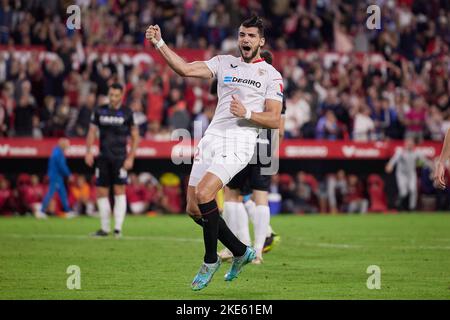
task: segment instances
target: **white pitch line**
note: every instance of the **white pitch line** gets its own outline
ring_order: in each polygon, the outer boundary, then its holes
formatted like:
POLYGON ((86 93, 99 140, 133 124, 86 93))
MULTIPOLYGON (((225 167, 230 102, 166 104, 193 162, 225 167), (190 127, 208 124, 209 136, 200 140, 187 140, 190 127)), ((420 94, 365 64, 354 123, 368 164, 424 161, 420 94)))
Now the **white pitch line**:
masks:
MULTIPOLYGON (((297 241, 306 246, 318 247, 322 248, 341 249, 366 249, 373 246, 371 246, 354 244, 336 243, 311 242, 306 242, 301 239, 303 238, 296 238, 297 241)), ((418 246, 391 246, 390 248, 394 249, 407 250, 450 250, 450 246, 417 245, 418 246)), ((377 247, 372 247, 375 248, 377 247)))
MULTIPOLYGON (((44 239, 53 239, 57 238, 62 239, 77 239, 81 240, 102 239, 108 239, 109 237, 102 238, 100 237, 95 237, 87 235, 74 235, 52 234, 4 234, 0 236, 0 238, 4 237, 17 238, 25 238, 29 239, 33 238, 44 239)), ((203 239, 188 238, 174 237, 152 236, 124 236, 119 240, 137 240, 141 241, 150 240, 173 241, 176 242, 203 242, 203 239)))
MULTIPOLYGON (((102 239, 104 238, 98 238, 87 235, 74 235, 52 234, 1 234, 0 238, 17 238, 30 239, 34 238, 41 239, 53 239, 57 238, 62 239, 76 239, 81 240, 102 239)), ((175 237, 153 236, 124 236, 119 240, 146 241, 162 241, 185 242, 195 242, 199 243, 203 242, 203 239, 175 237)), ((306 242, 301 238, 295 238, 295 240, 302 244, 302 245, 315 247, 335 249, 366 249, 370 246, 365 245, 338 243, 306 242)), ((419 246, 391 246, 390 249, 413 250, 450 250, 450 246, 417 245, 419 246)))

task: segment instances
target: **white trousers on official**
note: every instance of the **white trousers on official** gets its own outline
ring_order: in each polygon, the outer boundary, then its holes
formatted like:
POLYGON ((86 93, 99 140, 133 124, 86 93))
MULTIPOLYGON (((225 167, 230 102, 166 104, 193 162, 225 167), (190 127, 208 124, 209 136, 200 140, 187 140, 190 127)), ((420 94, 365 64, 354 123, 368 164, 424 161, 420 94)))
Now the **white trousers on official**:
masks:
POLYGON ((415 171, 413 174, 406 174, 397 171, 396 176, 397 185, 399 193, 399 197, 402 199, 409 195, 409 209, 415 209, 417 204, 417 196, 418 198, 417 189, 417 176, 415 171))

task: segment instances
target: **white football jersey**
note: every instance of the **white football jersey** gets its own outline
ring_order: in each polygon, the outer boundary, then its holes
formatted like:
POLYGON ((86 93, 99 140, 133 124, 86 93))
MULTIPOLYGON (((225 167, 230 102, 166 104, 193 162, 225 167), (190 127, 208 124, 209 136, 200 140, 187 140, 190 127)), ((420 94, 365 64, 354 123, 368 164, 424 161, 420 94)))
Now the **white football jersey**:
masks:
POLYGON ((205 62, 206 64, 218 81, 218 86, 217 90, 218 98, 218 102, 214 116, 205 134, 212 134, 221 136, 232 135, 246 135, 255 139, 259 133, 260 127, 248 120, 236 117, 230 111, 230 104, 232 101, 232 95, 236 95, 245 107, 254 112, 263 112, 265 108, 265 99, 272 99, 282 102, 283 98, 283 82, 281 74, 271 65, 267 63, 262 59, 249 63, 242 61, 240 57, 236 57, 229 55, 218 55, 205 62))

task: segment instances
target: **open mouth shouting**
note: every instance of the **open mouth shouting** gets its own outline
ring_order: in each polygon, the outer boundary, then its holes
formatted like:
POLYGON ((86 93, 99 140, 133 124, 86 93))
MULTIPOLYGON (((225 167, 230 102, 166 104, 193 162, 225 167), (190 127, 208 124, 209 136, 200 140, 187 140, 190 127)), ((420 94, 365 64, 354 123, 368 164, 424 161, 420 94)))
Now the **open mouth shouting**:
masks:
POLYGON ((242 45, 241 48, 243 52, 247 54, 250 53, 251 53, 251 46, 249 45, 242 45))

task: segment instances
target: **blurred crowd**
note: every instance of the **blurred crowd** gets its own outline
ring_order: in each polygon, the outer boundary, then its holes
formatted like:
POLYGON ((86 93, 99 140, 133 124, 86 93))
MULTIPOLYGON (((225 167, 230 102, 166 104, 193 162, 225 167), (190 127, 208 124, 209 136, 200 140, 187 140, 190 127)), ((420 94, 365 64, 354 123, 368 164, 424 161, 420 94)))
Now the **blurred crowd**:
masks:
POLYGON ((144 59, 134 63, 120 58, 88 57, 87 53, 99 47, 151 50, 145 43, 144 32, 149 24, 160 24, 165 41, 174 47, 204 49, 212 54, 223 53, 236 54, 236 30, 243 18, 254 12, 264 17, 267 28, 267 49, 277 52, 295 48, 296 54, 282 61, 280 68, 284 78, 287 103, 286 138, 293 138, 367 141, 405 138, 440 140, 450 125, 450 53, 450 2, 443 0, 401 0, 355 1, 340 0, 258 1, 248 0, 208 1, 204 0, 172 1, 79 0, 74 2, 53 0, 15 1, 2 0, 0 7, 0 44, 19 46, 37 45, 52 53, 44 58, 36 52, 20 57, 10 47, 0 52, 0 136, 34 137, 59 136, 85 137, 92 108, 105 102, 108 85, 116 81, 126 84, 125 104, 133 109, 142 136, 148 139, 169 140, 171 130, 181 128, 192 130, 193 120, 200 120, 204 131, 214 113, 216 98, 209 94, 210 83, 194 79, 182 79, 165 67, 144 59), (66 29, 67 6, 74 3, 81 7, 81 30, 66 29), (381 29, 370 30, 366 27, 367 7, 371 3, 381 7, 381 29), (335 59, 327 59, 326 52, 339 52, 335 59), (378 54, 380 59, 371 59, 373 54, 378 54))
MULTIPOLYGON (((159 180, 149 173, 141 173, 137 175, 133 173, 129 175, 129 183, 126 188, 128 213, 135 214, 179 213, 185 211, 182 207, 183 199, 181 179, 176 175, 170 172, 162 174, 159 180)), ((39 215, 43 199, 48 189, 48 180, 47 175, 41 178, 37 175, 21 174, 14 179, 8 179, 0 174, 0 215, 29 214, 39 215)), ((97 215, 95 177, 89 178, 82 174, 74 174, 67 180, 69 204, 75 214, 93 216, 97 215)), ((64 216, 63 207, 59 196, 55 195, 51 201, 48 208, 49 213, 56 216, 64 216)))
MULTIPOLYGON (((433 185, 431 168, 424 166, 418 170, 418 177, 417 187, 418 199, 416 207, 407 207, 407 199, 400 199, 396 183, 392 176, 373 174, 366 176, 356 175, 343 170, 325 175, 315 175, 300 170, 294 175, 283 173, 272 176, 269 194, 269 203, 272 214, 285 213, 307 214, 312 213, 366 213, 370 212, 381 213, 403 211, 450 211, 450 193, 448 189, 444 191, 435 189, 433 185)), ((149 173, 133 174, 129 175, 129 183, 126 189, 128 213, 136 215, 184 212, 186 181, 173 173, 165 173, 157 179, 149 173)), ((40 211, 42 201, 48 187, 47 177, 40 178, 36 175, 21 174, 14 179, 8 179, 0 174, 0 215, 25 214, 36 214, 40 211)), ((82 174, 75 174, 68 179, 68 190, 70 207, 76 215, 97 216, 95 178, 90 179, 82 174)), ((64 216, 61 201, 56 195, 49 204, 48 213, 58 216, 64 216)), ((223 198, 218 198, 218 205, 222 208, 223 198)), ((450 175, 447 171, 446 179, 450 179, 450 175)))

